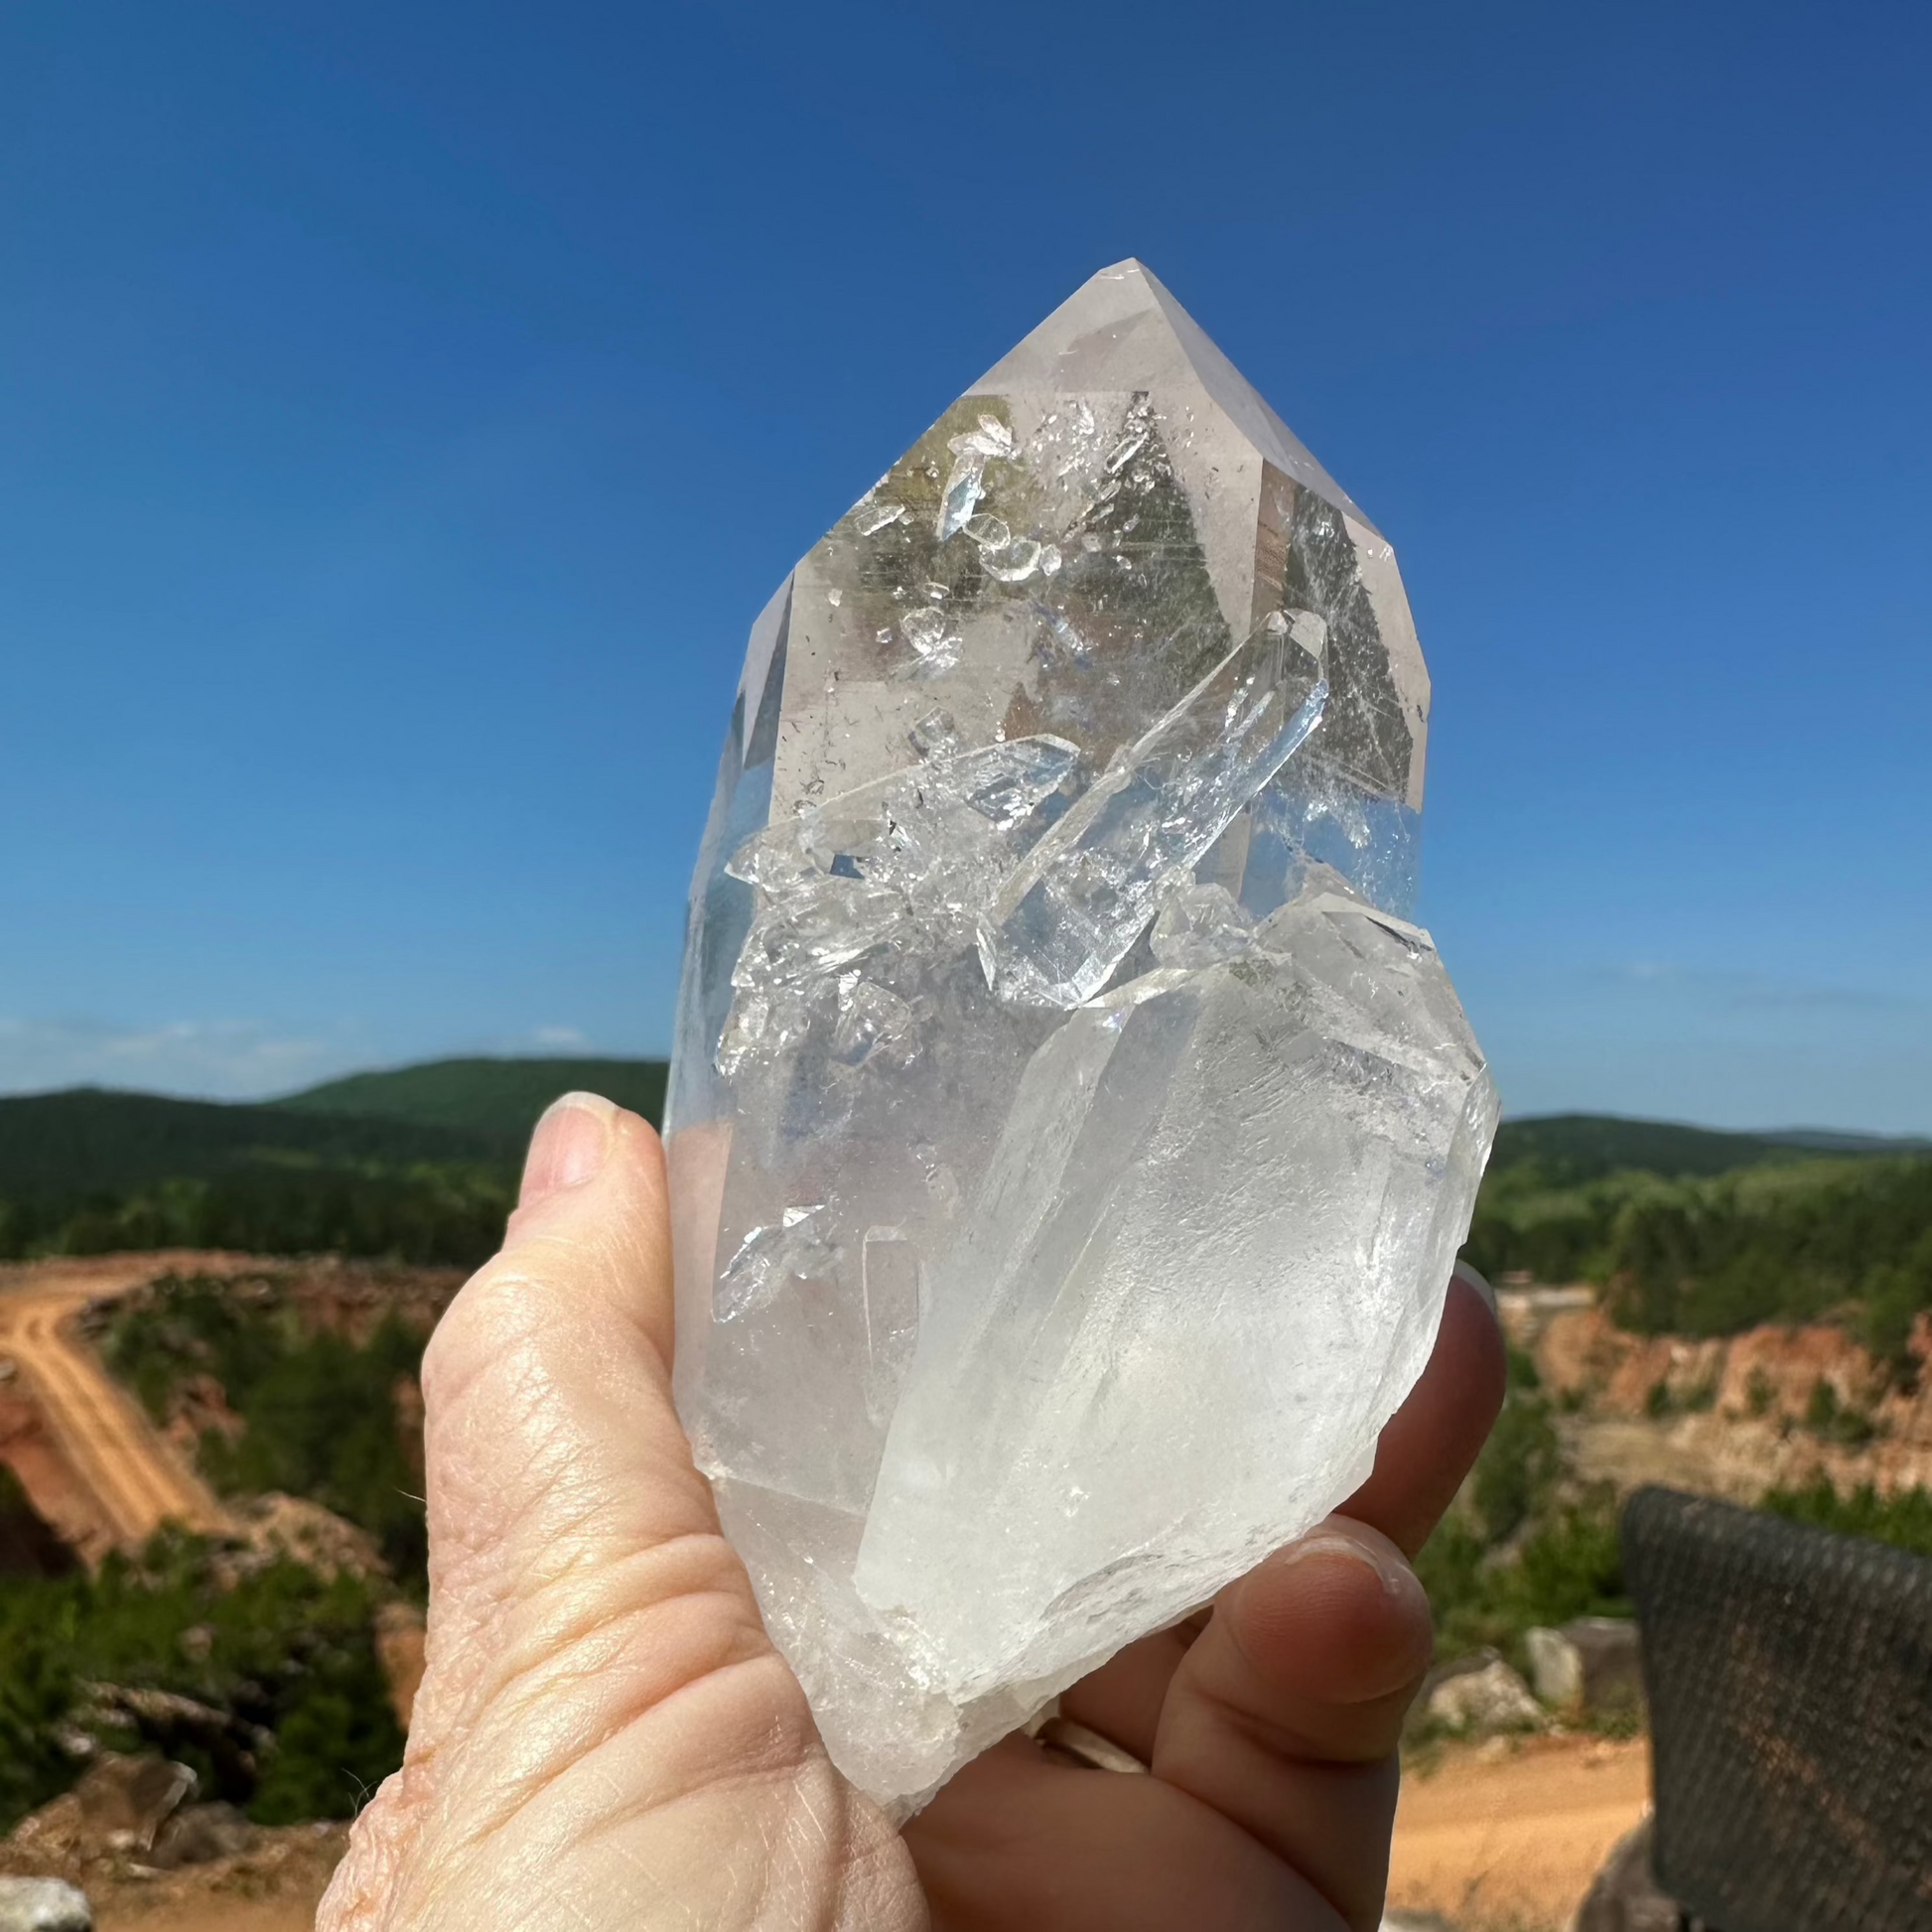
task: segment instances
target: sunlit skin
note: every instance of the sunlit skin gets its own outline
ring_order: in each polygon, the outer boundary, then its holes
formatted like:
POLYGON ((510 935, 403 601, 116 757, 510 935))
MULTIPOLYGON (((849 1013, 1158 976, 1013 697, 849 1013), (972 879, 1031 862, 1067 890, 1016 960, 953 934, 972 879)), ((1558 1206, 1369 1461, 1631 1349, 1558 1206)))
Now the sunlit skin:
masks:
POLYGON ((427 1665, 403 1766, 363 1812, 319 1918, 319 1932, 435 1928, 638 1932, 638 1928, 955 1928, 1329 1932, 1378 1923, 1395 1802, 1397 1731, 1431 1653, 1428 1606, 1409 1565, 1475 1455, 1502 1398, 1502 1344, 1482 1297, 1454 1281, 1429 1370, 1381 1439, 1372 1477, 1340 1513, 1225 1590, 1207 1615, 1132 1646, 1064 1697, 1063 1711, 1152 1765, 1149 1777, 1082 1768, 1013 1737, 968 1766, 901 1836, 830 1766, 797 1682, 764 1634, 746 1572, 725 1539, 671 1405, 672 1303, 663 1159, 656 1136, 639 1118, 586 1097, 554 1108, 538 1129, 502 1251, 465 1287, 436 1332, 425 1360, 431 1584, 427 1665))

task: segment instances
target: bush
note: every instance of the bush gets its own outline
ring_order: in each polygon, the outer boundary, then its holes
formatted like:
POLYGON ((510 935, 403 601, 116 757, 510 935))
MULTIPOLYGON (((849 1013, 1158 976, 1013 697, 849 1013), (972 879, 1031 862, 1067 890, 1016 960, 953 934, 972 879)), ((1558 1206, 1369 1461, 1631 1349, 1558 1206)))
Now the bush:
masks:
POLYGON ((94 1578, 0 1580, 0 1830, 72 1783, 82 1765, 58 1741, 65 1728, 78 1724, 107 1748, 134 1749, 143 1740, 90 1709, 89 1684, 171 1691, 270 1732, 275 1740, 252 1775, 230 1753, 218 1759, 189 1739, 170 1737, 167 1750, 198 1771, 203 1795, 241 1804, 264 1825, 352 1815, 363 1793, 399 1764, 402 1744, 373 1643, 371 1586, 346 1575, 331 1581, 284 1559, 223 1588, 214 1576, 209 1543, 164 1531, 137 1562, 112 1556, 94 1578))
POLYGON ((1761 1507, 1785 1518, 1845 1534, 1863 1536, 1921 1556, 1932 1557, 1932 1492, 1921 1486, 1882 1499, 1871 1484, 1862 1484, 1849 1495, 1841 1496, 1827 1478, 1821 1475, 1802 1488, 1773 1490, 1763 1498, 1761 1507))
POLYGON ((1606 1486, 1567 1500, 1561 1499, 1562 1453, 1548 1403, 1529 1357, 1511 1348, 1508 1391, 1497 1423, 1475 1463, 1463 1500, 1451 1509, 1417 1559, 1417 1569, 1435 1608, 1439 1654, 1449 1658, 1484 1645, 1513 1649, 1529 1626, 1560 1623, 1581 1614, 1628 1614, 1617 1550, 1614 1495, 1606 1486))
POLYGON ((1527 1354, 1512 1347, 1508 1354, 1508 1384, 1503 1407, 1471 1474, 1471 1495, 1478 1529, 1486 1542, 1500 1542, 1515 1534, 1544 1499, 1562 1470, 1561 1449, 1547 1400, 1541 1389, 1533 1362, 1527 1354))
POLYGON ((423 1341, 391 1313, 359 1345, 332 1332, 306 1333, 289 1311, 240 1302, 231 1285, 196 1279, 161 1283, 153 1301, 120 1311, 109 1327, 103 1351, 111 1367, 132 1385, 156 1421, 165 1420, 185 1379, 199 1372, 214 1376, 244 1428, 235 1442, 209 1431, 199 1446, 202 1468, 216 1488, 235 1495, 280 1490, 314 1500, 371 1533, 396 1579, 419 1595, 426 1586, 426 1532, 417 1473, 408 1453, 395 1403, 399 1385, 419 1372, 423 1341))
POLYGON ((1561 1624, 1579 1615, 1630 1615, 1631 1608, 1621 1576, 1614 1494, 1605 1487, 1549 1508, 1507 1556, 1488 1543, 1462 1513, 1451 1511, 1420 1554, 1416 1567, 1435 1607, 1439 1656, 1449 1659, 1486 1645, 1514 1652, 1529 1627, 1561 1624))
POLYGON ((176 1247, 231 1249, 282 1256, 328 1253, 474 1267, 492 1253, 513 1200, 513 1180, 505 1173, 488 1168, 434 1165, 391 1168, 372 1163, 354 1167, 264 1163, 212 1178, 168 1179, 124 1190, 26 1197, 0 1201, 0 1258, 176 1247))

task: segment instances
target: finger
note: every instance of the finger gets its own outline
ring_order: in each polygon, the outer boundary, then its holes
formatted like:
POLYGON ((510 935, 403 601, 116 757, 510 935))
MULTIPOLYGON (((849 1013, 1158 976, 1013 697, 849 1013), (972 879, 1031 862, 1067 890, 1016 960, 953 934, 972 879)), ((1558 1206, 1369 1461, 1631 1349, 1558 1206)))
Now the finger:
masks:
POLYGON ((1151 1759, 1162 1711, 1171 1682, 1194 1635, 1190 1627, 1159 1631, 1124 1648, 1105 1664, 1060 1695, 1060 1714, 1108 1738, 1145 1763, 1151 1759))
POLYGON ((403 1769, 361 1814, 317 1922, 336 1929, 379 1923, 449 1931, 513 1896, 520 1923, 633 1923, 750 1924, 768 1908, 771 1923, 906 1926, 914 1922, 909 1865, 887 1824, 832 1771, 796 1680, 766 1638, 745 1569, 724 1538, 670 1401, 671 1278, 662 1150, 643 1121, 590 1095, 560 1100, 539 1124, 503 1251, 464 1288, 439 1326, 424 1359, 431 1585, 427 1663, 403 1769))
POLYGON ((1420 1380, 1380 1437, 1370 1479, 1339 1507, 1342 1513, 1381 1531, 1412 1557, 1426 1542, 1475 1460, 1502 1405, 1506 1373, 1504 1345, 1486 1285, 1474 1271, 1459 1263, 1449 1288, 1435 1348, 1420 1380))
POLYGON ((1336 1515, 1222 1593, 1211 1621, 1174 1671, 1153 1752, 1154 1775, 1215 1809, 1309 1879, 1352 1926, 1374 1926, 1380 1913, 1398 1780, 1394 1753, 1405 1714, 1429 1662, 1433 1640, 1428 1600, 1398 1548, 1378 1531, 1336 1515))
POLYGON ((1147 1777, 1117 1775, 1054 1765, 1025 1738, 1012 1737, 966 1766, 904 1831, 937 1932, 1008 1932, 1008 1928, 1052 1928, 1052 1932, 1128 1932, 1129 1927, 1189 1928, 1191 1932, 1336 1932, 1335 1916, 1311 1885, 1231 1823, 1147 1777))
MULTIPOLYGON (((1460 1264, 1449 1287, 1435 1347, 1421 1378, 1380 1438, 1371 1479, 1341 1506, 1341 1512, 1380 1530, 1410 1555, 1418 1551, 1454 1494, 1486 1438, 1502 1398, 1504 1367, 1501 1338, 1481 1278, 1460 1264)), ((1062 1713, 1119 1744, 1145 1762, 1151 1757, 1166 1692, 1194 1634, 1185 1630, 1159 1633, 1128 1647, 1061 1697, 1062 1713)))

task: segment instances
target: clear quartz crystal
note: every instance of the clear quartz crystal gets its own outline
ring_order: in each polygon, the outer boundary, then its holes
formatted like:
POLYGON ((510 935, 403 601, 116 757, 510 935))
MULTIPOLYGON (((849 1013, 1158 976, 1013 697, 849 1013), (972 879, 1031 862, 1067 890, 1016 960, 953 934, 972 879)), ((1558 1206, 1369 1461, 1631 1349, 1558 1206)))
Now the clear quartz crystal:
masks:
POLYGON ((754 627, 694 886, 667 1124, 677 1258, 677 1402, 774 1636, 800 1675, 836 1762, 897 1815, 1120 1646, 1183 1613, 1345 1497, 1426 1359, 1496 1120, 1493 1090, 1441 961, 1411 912, 1429 683, 1391 548, 1150 273, 1132 261, 1101 272, 979 381, 797 566, 754 627))

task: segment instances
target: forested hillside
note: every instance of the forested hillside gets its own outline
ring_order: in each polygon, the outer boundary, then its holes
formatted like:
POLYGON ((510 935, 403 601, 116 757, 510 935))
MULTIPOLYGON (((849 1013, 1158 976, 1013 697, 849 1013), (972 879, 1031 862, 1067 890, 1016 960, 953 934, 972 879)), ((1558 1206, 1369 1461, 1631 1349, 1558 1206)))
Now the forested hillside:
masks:
POLYGON ((571 1087, 592 1087, 657 1118, 665 1085, 662 1061, 471 1059, 362 1075, 269 1104, 210 1103, 88 1089, 0 1099, 0 1258, 166 1247, 223 1248, 275 1254, 330 1252, 471 1266, 490 1252, 507 1214, 528 1130, 547 1101, 571 1087))
POLYGON ((457 1058, 350 1076, 289 1096, 278 1104, 286 1110, 367 1120, 389 1120, 481 1137, 518 1157, 539 1114, 557 1095, 570 1090, 594 1090, 656 1123, 661 1117, 667 1074, 666 1061, 602 1058, 509 1059, 457 1058))
MULTIPOLYGON (((87 1090, 0 1100, 0 1258, 161 1247, 227 1248, 275 1255, 326 1252, 469 1267, 490 1252, 509 1208, 526 1136, 541 1108, 567 1088, 591 1087, 657 1119, 662 1107, 666 1066, 658 1060, 469 1058, 361 1074, 263 1105, 220 1104, 87 1090)), ((1720 1334, 1766 1319, 1844 1312, 1881 1354, 1897 1355, 1915 1311, 1932 1305, 1932 1152, 1912 1144, 1805 1134, 1735 1134, 1594 1115, 1506 1122, 1481 1193, 1467 1253, 1485 1273, 1603 1286, 1619 1320, 1641 1329, 1720 1334)))
POLYGON ((1915 1312, 1932 1305, 1932 1155, 1881 1151, 1847 1156, 1756 1137, 1708 1136, 1641 1123, 1616 1123, 1649 1158, 1684 1160, 1682 1169, 1604 1168, 1606 1137, 1586 1132, 1606 1123, 1527 1122, 1505 1132, 1483 1186, 1466 1254, 1492 1278, 1514 1273, 1551 1283, 1587 1281, 1603 1288, 1618 1322, 1642 1332, 1730 1333, 1766 1320, 1844 1314, 1878 1355, 1899 1359, 1915 1312), (1726 1141, 1736 1156, 1726 1172, 1715 1165, 1726 1141))

